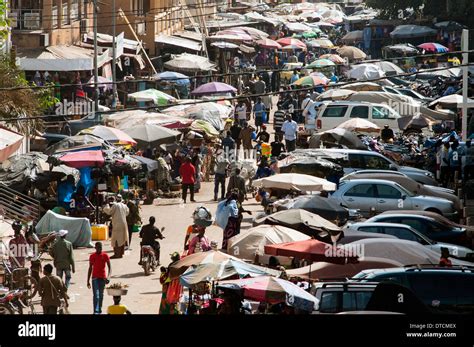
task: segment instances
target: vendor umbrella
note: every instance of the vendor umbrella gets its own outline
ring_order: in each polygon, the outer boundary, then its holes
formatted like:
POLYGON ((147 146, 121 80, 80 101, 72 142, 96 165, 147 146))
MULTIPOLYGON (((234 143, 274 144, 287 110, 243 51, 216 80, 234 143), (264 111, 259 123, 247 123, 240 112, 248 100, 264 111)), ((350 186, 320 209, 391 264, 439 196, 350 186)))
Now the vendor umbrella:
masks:
POLYGON ((70 152, 63 155, 59 158, 60 162, 64 163, 66 165, 77 169, 85 167, 94 167, 99 166, 99 167, 103 166, 105 162, 104 157, 102 151, 98 150, 88 151, 70 152))
POLYGON ((335 128, 322 132, 313 134, 309 140, 309 148, 320 148, 321 142, 326 145, 331 144, 337 145, 341 145, 345 146, 350 149, 358 149, 367 150, 367 146, 352 132, 346 129, 339 128, 335 128))
POLYGON ((325 54, 320 56, 320 59, 327 59, 331 61, 336 64, 345 64, 345 60, 340 56, 336 54, 325 54))
POLYGON ((174 83, 178 85, 189 85, 190 83, 189 77, 183 74, 176 72, 168 71, 164 71, 166 72, 159 73, 155 75, 155 79, 160 80, 167 81, 171 83, 174 83))
POLYGON ((304 50, 306 49, 298 45, 288 45, 283 47, 282 46, 281 50, 288 51, 304 50))
POLYGON ((137 102, 152 102, 156 105, 163 106, 176 102, 176 99, 170 95, 158 90, 154 89, 149 89, 141 91, 130 94, 128 94, 128 98, 136 101, 137 102))
POLYGON ((328 59, 318 59, 314 61, 306 66, 304 67, 307 69, 318 69, 330 67, 334 67, 336 64, 332 61, 328 59))
POLYGON ((412 129, 422 129, 430 126, 435 122, 431 118, 427 116, 420 113, 417 114, 413 116, 402 117, 397 119, 399 129, 405 131, 403 130, 412 129))
POLYGON ((332 191, 336 190, 336 185, 333 183, 321 178, 308 175, 292 173, 287 173, 283 174, 278 174, 268 177, 256 180, 252 182, 253 186, 261 188, 280 189, 286 190, 307 191, 319 191, 323 190, 328 191, 332 191))
POLYGON ((214 94, 229 93, 233 93, 237 92, 237 89, 225 83, 219 82, 211 82, 202 85, 190 93, 193 95, 207 95, 214 94))
POLYGON ((449 52, 449 49, 446 47, 442 45, 437 43, 430 42, 428 43, 424 43, 420 45, 416 46, 419 48, 427 52, 434 53, 442 53, 449 52))
POLYGON ((314 296, 307 292, 302 288, 290 282, 283 279, 267 276, 261 276, 263 277, 241 279, 237 280, 222 281, 217 286, 218 288, 236 290, 242 293, 244 298, 251 300, 262 302, 267 302, 271 304, 282 303, 304 311, 311 312, 316 309, 317 300, 314 296))
POLYGON ((299 79, 293 83, 291 84, 298 86, 311 86, 326 85, 329 81, 329 79, 320 77, 318 76, 306 76, 299 79))
POLYGON ((201 264, 206 264, 221 263, 229 259, 240 260, 237 258, 232 256, 225 253, 219 251, 211 250, 211 251, 195 253, 182 258, 178 261, 169 266, 170 275, 171 279, 177 278, 185 272, 189 267, 193 266, 197 266, 201 264))
POLYGON ((180 276, 180 283, 186 287, 191 287, 201 282, 206 282, 217 281, 234 276, 239 276, 239 278, 247 277, 270 276, 279 276, 281 272, 264 267, 246 263, 241 260, 230 258, 220 262, 200 264, 189 268, 180 276))
POLYGON ((347 98, 351 95, 355 93, 355 91, 342 89, 330 89, 320 94, 317 98, 317 100, 342 100, 347 98))
POLYGON ((355 260, 358 256, 353 254, 347 249, 340 246, 336 246, 319 241, 315 239, 308 239, 310 240, 291 242, 265 246, 265 254, 276 256, 284 256, 297 258, 315 262, 320 261, 326 261, 326 262, 343 264, 348 263, 347 259, 355 260))
POLYGON ((264 246, 270 244, 277 244, 287 242, 307 240, 311 237, 294 229, 279 225, 272 225, 264 224, 249 229, 229 239, 228 248, 227 250, 229 254, 233 254, 239 258, 251 261, 254 261, 257 254, 264 255, 264 246))
POLYGON ((380 127, 379 127, 375 124, 365 119, 361 118, 352 118, 340 124, 337 128, 344 129, 356 132, 365 132, 363 133, 372 132, 376 133, 380 132, 380 127))
POLYGON ((141 124, 125 130, 126 133, 135 140, 137 141, 140 146, 148 146, 155 147, 161 144, 171 143, 176 141, 177 137, 181 135, 181 133, 177 131, 173 130, 160 126, 149 124, 141 124))
POLYGON ((358 60, 365 59, 366 55, 363 51, 356 47, 352 46, 343 46, 336 49, 337 52, 341 57, 350 59, 351 60, 358 60))
POLYGON ((277 42, 273 40, 266 38, 256 41, 256 43, 257 45, 263 48, 272 49, 280 49, 282 46, 277 42))
POLYGON ((300 46, 302 48, 306 49, 306 44, 299 40, 291 37, 285 37, 287 38, 282 38, 276 41, 277 42, 281 45, 283 46, 294 45, 300 46))
POLYGON ((385 76, 385 72, 378 66, 374 64, 361 64, 357 65, 354 65, 352 69, 348 73, 348 77, 352 79, 364 81, 367 80, 372 80, 381 78, 385 76))
POLYGON ((314 47, 329 48, 333 48, 334 46, 333 42, 331 40, 324 38, 320 38, 311 41, 311 45, 314 47))
POLYGON ((79 134, 80 135, 90 134, 98 137, 113 144, 124 145, 136 145, 136 141, 127 134, 121 130, 116 128, 99 125, 81 131, 79 134))

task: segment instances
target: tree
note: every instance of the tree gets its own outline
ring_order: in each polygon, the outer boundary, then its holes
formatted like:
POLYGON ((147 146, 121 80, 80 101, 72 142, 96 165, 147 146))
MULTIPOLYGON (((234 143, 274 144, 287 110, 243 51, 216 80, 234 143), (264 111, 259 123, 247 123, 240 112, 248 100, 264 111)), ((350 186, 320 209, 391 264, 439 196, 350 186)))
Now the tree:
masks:
POLYGON ((30 135, 36 130, 41 130, 43 125, 41 117, 46 111, 50 109, 56 104, 57 100, 53 95, 53 89, 47 88, 36 89, 34 88, 28 88, 34 86, 25 79, 24 74, 8 56, 4 55, 0 55, 0 118, 5 119, 7 123, 13 124, 20 132, 26 135, 30 135), (22 118, 27 118, 27 120, 19 120, 22 118))
POLYGON ((367 0, 366 2, 367 6, 371 7, 380 11, 383 18, 392 19, 403 19, 399 17, 405 9, 412 8, 416 10, 426 2, 423 0, 367 0))

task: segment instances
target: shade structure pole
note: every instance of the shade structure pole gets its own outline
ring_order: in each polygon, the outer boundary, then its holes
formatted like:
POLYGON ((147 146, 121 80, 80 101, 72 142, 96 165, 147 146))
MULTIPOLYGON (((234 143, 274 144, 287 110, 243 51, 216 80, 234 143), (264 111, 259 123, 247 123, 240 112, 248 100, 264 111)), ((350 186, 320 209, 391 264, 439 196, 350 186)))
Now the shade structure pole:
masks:
POLYGON ((99 96, 98 73, 98 53, 97 30, 97 0, 93 0, 93 7, 94 5, 93 14, 93 26, 94 30, 93 34, 94 48, 94 60, 93 58, 94 66, 94 74, 95 94, 94 102, 95 108, 95 112, 99 112, 99 96))
POLYGON ((112 0, 112 13, 113 11, 112 18, 112 31, 113 29, 112 38, 112 42, 113 40, 112 46, 113 54, 112 67, 113 95, 112 108, 115 109, 117 104, 117 97, 116 72, 117 49, 116 44, 116 0, 112 0))
POLYGON ((467 104, 468 100, 468 67, 469 55, 468 51, 469 47, 469 29, 464 29, 462 33, 462 46, 461 50, 463 51, 463 83, 462 88, 463 92, 462 94, 463 98, 462 105, 462 140, 465 141, 467 140, 467 128, 468 108, 467 104))

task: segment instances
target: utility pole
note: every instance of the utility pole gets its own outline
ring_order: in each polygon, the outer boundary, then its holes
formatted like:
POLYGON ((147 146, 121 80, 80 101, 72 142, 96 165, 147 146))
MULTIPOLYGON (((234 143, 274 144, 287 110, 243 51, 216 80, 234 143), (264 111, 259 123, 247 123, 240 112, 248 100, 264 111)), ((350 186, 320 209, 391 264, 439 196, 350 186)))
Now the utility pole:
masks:
POLYGON ((462 96, 463 94, 462 111, 462 140, 466 142, 467 136, 467 129, 468 107, 468 70, 469 52, 468 54, 469 46, 469 29, 464 29, 462 33, 462 46, 461 50, 463 51, 463 91, 462 96))
POLYGON ((94 111, 97 112, 99 111, 99 95, 98 74, 98 52, 97 31, 97 0, 93 0, 93 5, 94 7, 93 12, 93 16, 94 38, 94 78, 95 90, 94 111))
POLYGON ((112 72, 113 90, 113 95, 112 108, 116 109, 118 96, 117 94, 116 75, 116 61, 117 57, 116 56, 117 52, 116 43, 116 0, 112 0, 112 13, 113 11, 112 19, 112 23, 113 37, 112 41, 113 49, 112 72))

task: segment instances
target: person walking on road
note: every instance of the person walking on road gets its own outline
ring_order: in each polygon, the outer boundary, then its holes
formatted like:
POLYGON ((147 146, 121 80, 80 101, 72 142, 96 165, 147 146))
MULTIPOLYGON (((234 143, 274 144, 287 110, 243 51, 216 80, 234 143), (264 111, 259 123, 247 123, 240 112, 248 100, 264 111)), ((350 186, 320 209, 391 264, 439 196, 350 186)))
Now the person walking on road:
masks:
POLYGON ((66 303, 66 307, 68 307, 68 302, 67 289, 62 279, 52 274, 53 268, 52 264, 47 264, 43 267, 43 271, 44 277, 40 278, 38 291, 41 298, 41 304, 43 308, 43 313, 48 315, 53 314, 57 314, 58 309, 61 305, 61 299, 64 299, 66 303))
POLYGON ((122 258, 125 250, 125 245, 128 245, 129 240, 128 233, 127 217, 129 214, 129 208, 122 201, 122 197, 119 193, 116 198, 116 202, 105 207, 103 212, 112 217, 112 231, 111 244, 114 250, 114 254, 110 259, 115 259, 122 258))
POLYGON ((195 202, 194 197, 194 186, 196 179, 196 169, 192 163, 190 157, 186 157, 185 162, 181 166, 179 170, 180 175, 182 180, 182 198, 185 204, 186 203, 187 195, 188 188, 190 192, 190 198, 191 202, 195 202))
POLYGON ((131 250, 131 244, 133 232, 134 225, 139 224, 141 224, 140 209, 138 204, 135 199, 135 195, 132 193, 130 193, 126 204, 129 210, 129 214, 127 216, 128 240, 128 249, 131 250))
POLYGON ((251 152, 253 148, 252 139, 252 135, 254 131, 253 127, 249 124, 245 122, 245 126, 240 133, 240 137, 244 151, 244 159, 250 158, 251 156, 251 152))
POLYGON ((227 195, 228 195, 233 191, 236 189, 239 191, 239 200, 241 203, 245 200, 247 199, 246 194, 247 194, 246 183, 244 178, 240 175, 241 171, 239 168, 236 168, 234 173, 235 174, 230 177, 227 188, 227 195))
POLYGON ((284 133, 286 148, 288 152, 293 152, 296 148, 296 142, 298 125, 297 124, 292 118, 290 115, 287 115, 287 118, 282 127, 282 132, 284 133))
POLYGON ((59 278, 63 279, 63 276, 65 276, 65 285, 68 289, 70 284, 71 278, 71 271, 75 274, 75 264, 74 259, 73 248, 72 243, 66 240, 68 232, 67 230, 59 230, 59 236, 51 248, 50 253, 54 261, 54 265, 56 269, 56 273, 59 278))
POLYGON ((106 283, 109 283, 109 279, 111 275, 112 270, 109 256, 104 252, 102 250, 102 242, 96 242, 95 246, 96 252, 90 255, 89 260, 89 266, 87 278, 87 288, 91 289, 91 284, 90 280, 92 275, 93 304, 94 314, 101 314, 102 312, 103 295, 106 283), (106 274, 106 265, 108 268, 108 274, 106 274))
POLYGON ((225 196, 225 187, 227 175, 228 168, 230 163, 228 159, 224 156, 220 155, 217 159, 215 170, 214 193, 214 201, 217 201, 218 197, 219 190, 219 186, 221 186, 221 200, 223 200, 225 196))

